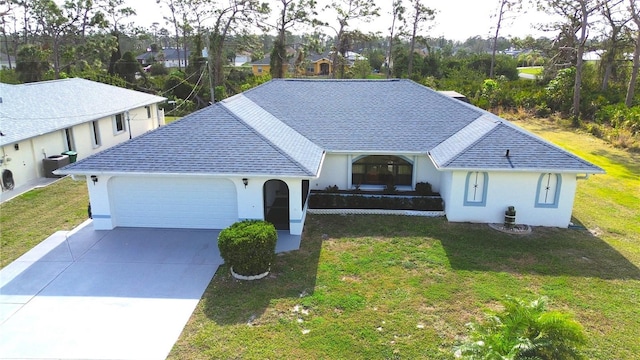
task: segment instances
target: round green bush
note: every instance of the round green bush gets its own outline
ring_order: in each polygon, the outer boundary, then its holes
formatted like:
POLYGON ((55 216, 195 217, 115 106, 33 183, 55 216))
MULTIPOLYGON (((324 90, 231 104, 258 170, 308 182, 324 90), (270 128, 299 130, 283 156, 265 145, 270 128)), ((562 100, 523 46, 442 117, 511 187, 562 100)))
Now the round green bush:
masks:
POLYGON ((260 220, 244 220, 233 224, 229 227, 221 231, 218 238, 218 246, 222 257, 227 264, 232 267, 234 272, 240 275, 247 276, 259 275, 268 271, 275 257, 275 250, 277 239, 277 232, 273 224, 260 220))

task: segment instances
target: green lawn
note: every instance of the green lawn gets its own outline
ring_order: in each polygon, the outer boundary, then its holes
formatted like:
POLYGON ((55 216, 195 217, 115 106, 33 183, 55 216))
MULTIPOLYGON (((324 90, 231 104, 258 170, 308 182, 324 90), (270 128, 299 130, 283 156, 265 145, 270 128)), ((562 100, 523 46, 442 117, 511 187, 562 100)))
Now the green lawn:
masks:
MULTIPOLYGON (((341 358, 404 358, 451 359, 451 346, 466 333, 465 322, 481 319, 484 310, 496 307, 501 296, 510 295, 532 299, 542 294, 550 298, 550 308, 572 313, 583 325, 591 341, 585 350, 589 359, 635 359, 640 351, 638 339, 640 291, 640 155, 618 150, 591 136, 567 131, 550 122, 519 123, 603 167, 608 173, 579 182, 574 212, 575 222, 583 225, 594 233, 578 230, 535 228, 532 235, 518 236, 496 232, 484 225, 448 223, 443 219, 384 216, 307 216, 301 251, 278 255, 269 278, 256 282, 240 282, 233 280, 225 266, 220 268, 170 354, 171 359, 241 358, 246 359, 284 358, 326 359, 341 358)), ((86 218, 87 193, 85 183, 64 179, 46 188, 36 190, 0 205, 1 259, 4 266, 57 230, 70 230, 86 218)))
POLYGON ((466 333, 465 323, 482 318, 484 310, 495 307, 504 294, 532 299, 542 295, 550 297, 550 308, 572 313, 583 325, 591 341, 584 352, 591 359, 635 359, 640 350, 637 334, 640 327, 640 272, 639 223, 640 205, 638 156, 614 149, 589 136, 565 131, 554 125, 539 122, 524 125, 605 168, 609 174, 595 176, 579 183, 574 213, 576 222, 584 225, 598 236, 584 230, 537 228, 528 236, 502 234, 482 225, 448 223, 443 219, 383 216, 308 216, 301 251, 279 255, 269 278, 256 282, 239 282, 230 277, 227 267, 220 268, 170 355, 172 359, 242 358, 247 359, 282 358, 326 359, 341 358, 406 358, 451 359, 451 347, 466 333))
POLYGON ((527 74, 539 76, 542 75, 543 67, 539 66, 535 66, 533 67, 522 67, 518 68, 518 72, 527 74))
POLYGON ((57 231, 72 229, 87 219, 88 194, 85 181, 74 181, 69 178, 64 178, 45 188, 35 189, 4 203, 0 204, 0 268, 5 266, 57 231))

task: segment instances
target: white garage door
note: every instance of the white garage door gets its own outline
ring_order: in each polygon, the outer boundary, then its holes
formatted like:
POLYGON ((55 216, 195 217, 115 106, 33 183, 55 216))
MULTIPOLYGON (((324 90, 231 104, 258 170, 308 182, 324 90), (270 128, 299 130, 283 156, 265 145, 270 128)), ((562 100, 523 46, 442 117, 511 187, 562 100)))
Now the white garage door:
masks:
POLYGON ((238 220, 237 199, 235 186, 230 180, 222 179, 168 178, 116 177, 110 180, 109 186, 112 208, 112 215, 115 226, 128 227, 190 228, 221 229, 226 227, 238 220))

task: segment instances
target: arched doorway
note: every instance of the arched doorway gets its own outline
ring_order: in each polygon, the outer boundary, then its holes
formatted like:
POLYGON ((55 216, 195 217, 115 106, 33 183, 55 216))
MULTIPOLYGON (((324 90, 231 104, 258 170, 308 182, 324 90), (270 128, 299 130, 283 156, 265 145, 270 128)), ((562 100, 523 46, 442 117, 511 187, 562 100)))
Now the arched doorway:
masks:
POLYGON ((280 180, 272 179, 264 183, 263 190, 264 216, 265 220, 272 223, 277 230, 290 230, 289 189, 286 183, 280 180))

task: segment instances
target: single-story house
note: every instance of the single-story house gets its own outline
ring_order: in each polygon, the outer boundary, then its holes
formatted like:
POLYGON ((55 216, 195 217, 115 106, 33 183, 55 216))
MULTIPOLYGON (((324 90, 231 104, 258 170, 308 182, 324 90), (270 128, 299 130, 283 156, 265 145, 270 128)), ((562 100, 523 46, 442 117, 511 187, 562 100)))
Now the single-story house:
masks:
POLYGON ((158 62, 162 62, 166 68, 171 68, 186 67, 188 64, 190 54, 190 50, 179 49, 173 48, 165 48, 157 52, 149 50, 142 54, 137 56, 136 59, 142 66, 150 65, 158 62))
MULTIPOLYGON (((252 72, 255 76, 260 76, 270 74, 270 56, 266 56, 268 57, 251 62, 252 72)), ((283 71, 286 74, 289 70, 289 63, 285 63, 282 65, 283 71)))
POLYGON ((327 51, 321 54, 315 53, 310 54, 307 58, 308 62, 306 70, 306 74, 311 76, 314 75, 330 75, 333 71, 333 64, 331 58, 331 52, 327 51))
POLYGON ((264 219, 273 206, 279 206, 289 216, 286 225, 291 234, 301 234, 307 210, 307 198, 311 190, 336 185, 341 189, 378 190, 382 188, 381 177, 392 173, 397 189, 413 189, 418 182, 428 182, 442 195, 448 220, 459 222, 502 223, 507 206, 516 206, 517 223, 541 226, 567 227, 570 222, 577 180, 591 174, 604 173, 602 169, 488 112, 408 80, 320 80, 276 79, 191 114, 176 122, 58 170, 62 174, 86 176, 96 230, 117 227, 223 228, 241 219, 264 219))
POLYGON ((63 152, 74 151, 76 159, 82 159, 156 128, 164 124, 164 114, 157 104, 166 100, 162 97, 78 78, 48 81, 16 85, 0 84, 0 171, 3 177, 2 190, 8 189, 47 175, 54 169, 45 167, 55 165, 63 152))
POLYGON ((251 62, 251 53, 245 52, 240 52, 235 54, 233 65, 237 67, 251 62))

